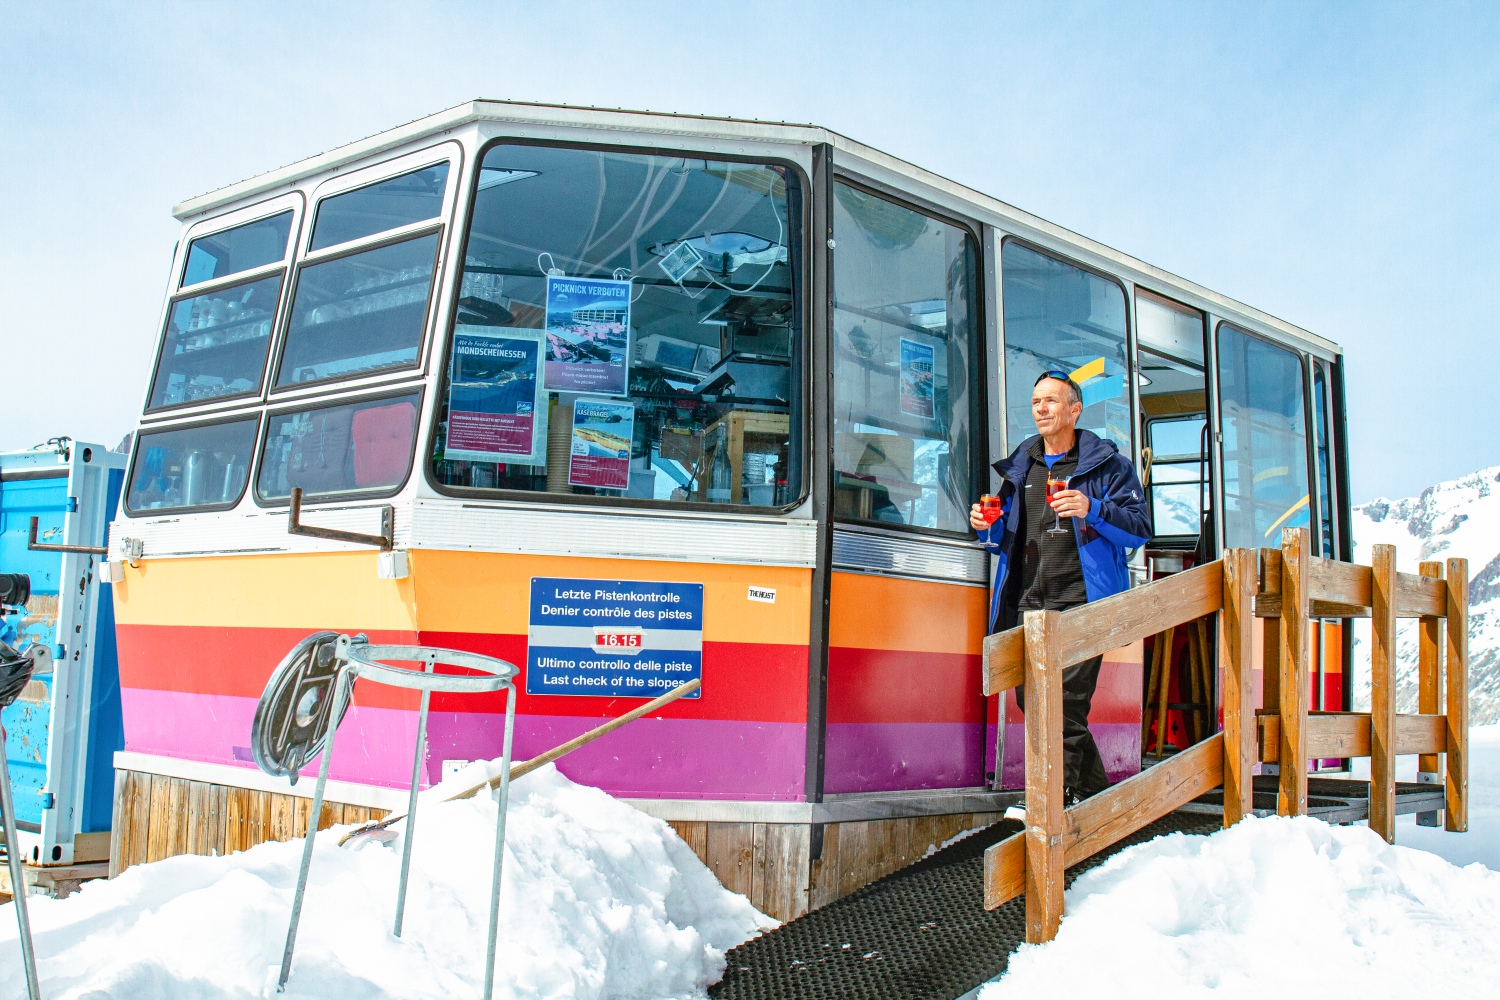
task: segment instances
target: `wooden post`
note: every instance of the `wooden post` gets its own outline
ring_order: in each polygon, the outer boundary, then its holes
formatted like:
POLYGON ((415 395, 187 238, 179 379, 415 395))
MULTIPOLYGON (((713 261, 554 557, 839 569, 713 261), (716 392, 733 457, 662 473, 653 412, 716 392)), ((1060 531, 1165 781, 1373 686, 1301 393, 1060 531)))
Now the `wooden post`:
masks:
POLYGON ((1248 549, 1229 549, 1224 556, 1224 606, 1220 614, 1220 655, 1223 679, 1224 788, 1224 824, 1226 828, 1253 813, 1253 768, 1257 757, 1252 666, 1253 660, 1253 602, 1257 587, 1256 552, 1248 549))
MULTIPOLYGON (((1419 623, 1419 684, 1418 713, 1426 715, 1443 715, 1441 672, 1443 641, 1443 617, 1423 616, 1419 623)), ((1425 754, 1418 757, 1418 782, 1437 784, 1441 782, 1442 758, 1437 754, 1425 754)), ((1419 563, 1419 575, 1442 580, 1444 572, 1442 562, 1432 561, 1419 563)), ((1435 827, 1439 825, 1439 810, 1417 813, 1416 821, 1419 826, 1435 827)))
POLYGON ((1371 734, 1368 827, 1391 844, 1395 839, 1395 741, 1396 701, 1395 682, 1396 650, 1396 597, 1397 575, 1395 546, 1377 543, 1372 549, 1371 626, 1372 643, 1371 734))
POLYGON ((1450 558, 1447 562, 1446 685, 1447 766, 1445 794, 1446 830, 1453 832, 1467 832, 1469 706, 1468 701, 1468 560, 1450 558))
POLYGON ((1307 774, 1306 725, 1308 706, 1310 643, 1308 612, 1308 595, 1310 536, 1307 528, 1284 528, 1282 534, 1281 599, 1280 604, 1280 736, 1278 814, 1284 816, 1306 815, 1307 810, 1307 774))
POLYGON ((1024 617, 1025 649, 1025 798, 1027 814, 1025 835, 1026 941, 1041 944, 1055 938, 1062 916, 1064 879, 1063 821, 1064 817, 1062 733, 1063 720, 1062 671, 1058 611, 1027 611, 1024 617))

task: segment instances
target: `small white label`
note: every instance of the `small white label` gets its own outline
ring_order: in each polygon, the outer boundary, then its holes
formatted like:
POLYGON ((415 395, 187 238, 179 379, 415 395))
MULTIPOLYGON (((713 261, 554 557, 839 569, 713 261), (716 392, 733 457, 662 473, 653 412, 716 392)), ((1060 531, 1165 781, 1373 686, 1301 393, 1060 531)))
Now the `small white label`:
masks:
POLYGON ((776 599, 776 590, 772 588, 749 586, 748 591, 748 600, 766 603, 775 603, 776 599))

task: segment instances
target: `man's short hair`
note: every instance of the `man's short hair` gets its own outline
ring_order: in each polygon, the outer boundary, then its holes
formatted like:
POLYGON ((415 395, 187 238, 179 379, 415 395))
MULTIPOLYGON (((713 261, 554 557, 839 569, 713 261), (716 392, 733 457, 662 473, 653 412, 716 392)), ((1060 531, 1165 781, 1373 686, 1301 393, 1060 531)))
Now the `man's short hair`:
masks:
POLYGON ((1044 379, 1052 379, 1064 382, 1068 386, 1070 398, 1068 404, 1081 403, 1081 388, 1071 377, 1068 373, 1052 370, 1041 373, 1034 383, 1034 387, 1044 379))

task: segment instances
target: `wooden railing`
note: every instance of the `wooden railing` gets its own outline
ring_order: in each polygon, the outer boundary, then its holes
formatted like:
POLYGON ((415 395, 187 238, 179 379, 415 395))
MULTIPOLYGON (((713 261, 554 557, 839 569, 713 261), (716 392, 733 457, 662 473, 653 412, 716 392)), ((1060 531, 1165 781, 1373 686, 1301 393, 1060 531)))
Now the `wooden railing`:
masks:
POLYGON ((1374 545, 1371 567, 1313 557, 1306 528, 1283 530, 1281 549, 1230 549, 1223 559, 1067 612, 1027 612, 1022 626, 985 639, 983 693, 993 695, 1024 684, 1026 829, 986 850, 985 906, 993 909, 1025 892, 1027 941, 1044 942, 1054 937, 1063 912, 1063 871, 1213 789, 1223 786, 1225 827, 1252 813, 1255 764, 1278 765, 1278 814, 1292 816, 1307 812, 1308 760, 1315 758, 1371 757, 1369 826, 1391 843, 1395 833, 1395 756, 1419 753, 1419 771, 1438 773, 1438 754, 1446 754, 1445 805, 1447 830, 1467 830, 1468 724, 1468 565, 1462 558, 1441 563, 1422 563, 1420 575, 1397 573, 1394 546, 1374 545), (1062 776, 1062 674, 1065 667, 1210 614, 1217 614, 1223 731, 1097 795, 1064 809, 1062 776), (1368 713, 1310 712, 1311 629, 1317 618, 1372 618, 1372 711, 1368 713), (1402 616, 1420 618, 1419 715, 1395 714, 1396 620, 1402 616), (1263 709, 1255 706, 1253 629, 1263 619, 1263 709))

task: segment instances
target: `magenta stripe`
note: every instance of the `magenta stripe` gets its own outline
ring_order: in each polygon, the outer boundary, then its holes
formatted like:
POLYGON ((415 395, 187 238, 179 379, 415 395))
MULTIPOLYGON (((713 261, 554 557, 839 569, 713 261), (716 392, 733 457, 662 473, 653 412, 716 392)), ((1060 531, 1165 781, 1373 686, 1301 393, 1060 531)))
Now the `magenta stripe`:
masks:
POLYGON ((827 726, 825 789, 830 794, 942 788, 975 787, 984 784, 984 724, 977 723, 836 723, 827 726))
MULTIPOLYGON (((620 796, 640 797, 801 801, 807 729, 799 724, 695 720, 641 719, 565 757, 558 766, 570 778, 620 796)), ((244 697, 123 688, 126 750, 175 758, 250 767, 250 730, 257 700, 244 697)), ((336 739, 330 773, 332 779, 405 789, 409 780, 417 719, 416 711, 355 706, 351 707, 336 739)), ((439 780, 443 759, 487 759, 501 754, 503 715, 433 712, 429 718, 426 781, 439 780)), ((593 717, 517 716, 513 757, 526 760, 601 723, 593 717)), ((316 765, 301 772, 315 777, 316 765)))
MULTIPOLYGON (((1118 782, 1139 772, 1141 768, 1140 735, 1140 723, 1090 724, 1089 728, 1099 749, 1111 782, 1118 782)), ((1020 789, 1025 787, 1024 754, 1025 739, 1024 724, 1013 724, 1005 726, 1003 787, 1007 789, 1020 789)))

